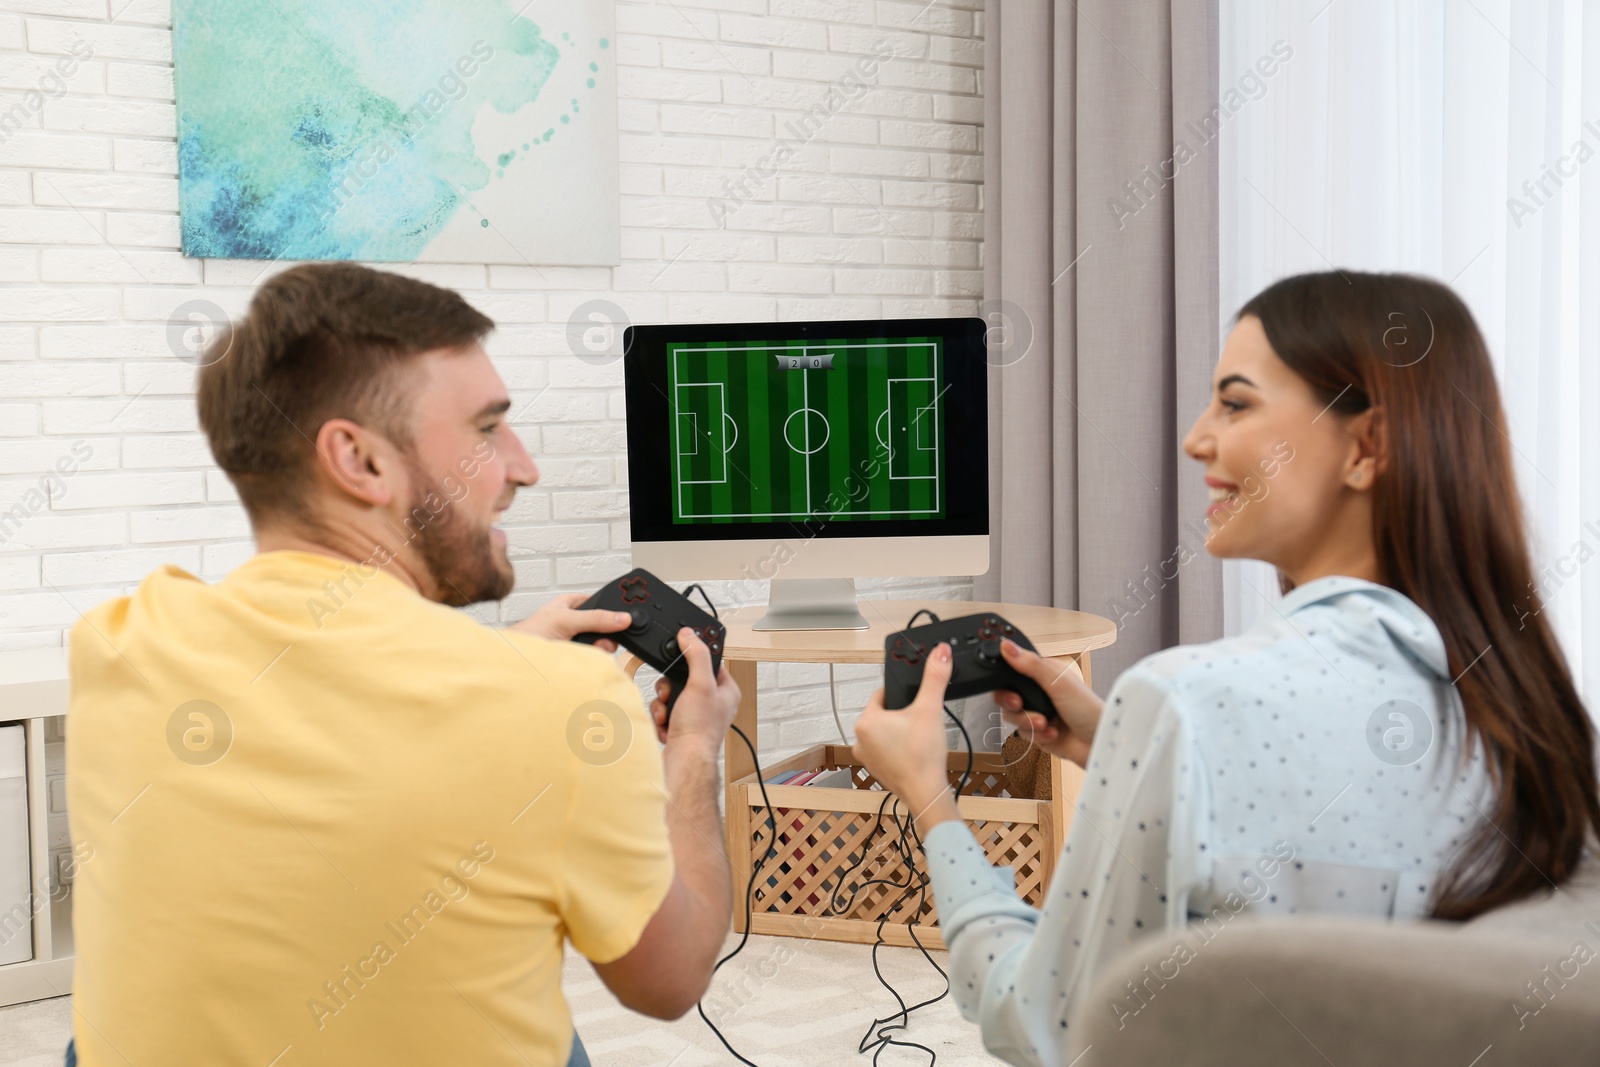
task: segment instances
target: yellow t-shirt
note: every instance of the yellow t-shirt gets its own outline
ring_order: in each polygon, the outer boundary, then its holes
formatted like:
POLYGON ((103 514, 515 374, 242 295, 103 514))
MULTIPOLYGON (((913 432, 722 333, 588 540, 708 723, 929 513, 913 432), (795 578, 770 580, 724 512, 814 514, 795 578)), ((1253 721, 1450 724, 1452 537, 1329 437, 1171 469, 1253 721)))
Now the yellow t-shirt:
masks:
POLYGON ((71 630, 67 766, 71 833, 82 857, 75 879, 74 1035, 83 1067, 111 1065, 563 1065, 573 1032, 559 983, 564 936, 590 960, 609 962, 633 947, 673 879, 660 751, 638 692, 604 651, 492 628, 426 599, 385 572, 302 551, 260 553, 214 585, 170 565, 148 576, 133 595, 100 604, 71 630))

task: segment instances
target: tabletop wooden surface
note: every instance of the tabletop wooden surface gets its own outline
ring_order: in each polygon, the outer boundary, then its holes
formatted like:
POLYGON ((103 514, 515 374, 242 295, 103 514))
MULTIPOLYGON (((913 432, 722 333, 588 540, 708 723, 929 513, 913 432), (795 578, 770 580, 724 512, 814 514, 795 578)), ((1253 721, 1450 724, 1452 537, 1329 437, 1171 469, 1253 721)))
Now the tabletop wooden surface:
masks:
MULTIPOLYGON (((720 619, 728 629, 723 659, 730 661, 841 663, 883 663, 885 637, 904 628, 914 612, 926 608, 946 620, 970 614, 993 613, 1001 615, 1028 636, 1042 657, 1074 655, 1112 645, 1117 634, 1113 621, 1093 614, 1051 607, 985 602, 894 599, 890 600, 859 600, 858 604, 870 627, 864 630, 756 631, 750 627, 766 613, 764 605, 722 611, 720 619)), ((927 623, 926 615, 918 620, 919 625, 927 623)))

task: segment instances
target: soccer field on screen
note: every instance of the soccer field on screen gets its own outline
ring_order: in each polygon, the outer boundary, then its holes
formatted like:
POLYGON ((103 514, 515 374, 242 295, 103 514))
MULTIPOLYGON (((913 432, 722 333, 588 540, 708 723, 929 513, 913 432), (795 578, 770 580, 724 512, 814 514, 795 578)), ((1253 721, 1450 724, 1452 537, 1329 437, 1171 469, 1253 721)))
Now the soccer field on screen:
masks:
POLYGON ((673 522, 684 523, 784 522, 818 518, 865 521, 944 518, 943 372, 941 342, 937 337, 819 341, 678 343, 667 345, 673 522))

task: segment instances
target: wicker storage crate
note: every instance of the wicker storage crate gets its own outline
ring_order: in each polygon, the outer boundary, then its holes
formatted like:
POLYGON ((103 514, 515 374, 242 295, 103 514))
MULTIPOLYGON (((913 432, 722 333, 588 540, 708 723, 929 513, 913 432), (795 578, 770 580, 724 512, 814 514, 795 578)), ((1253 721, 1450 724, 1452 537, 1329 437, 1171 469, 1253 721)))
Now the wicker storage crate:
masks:
MULTIPOLYGON (((768 779, 790 770, 851 768, 853 787, 767 785, 777 824, 777 855, 765 857, 770 833, 756 775, 728 783, 726 813, 731 864, 736 888, 734 929, 744 930, 744 893, 754 864, 762 868, 754 889, 751 932, 864 943, 875 942, 879 920, 889 913, 882 933, 885 943, 910 947, 912 927, 923 945, 942 948, 931 884, 919 904, 919 893, 895 905, 904 890, 867 881, 908 882, 905 862, 897 845, 899 835, 890 814, 898 800, 885 809, 882 828, 874 833, 886 794, 845 746, 822 744, 763 770, 768 779), (840 915, 830 913, 837 890, 842 890, 840 915)), ((1044 756, 1036 786, 1040 798, 1009 795, 1015 772, 998 753, 976 753, 971 780, 957 807, 994 865, 1013 867, 1018 895, 1037 907, 1047 893, 1081 778, 1078 767, 1044 756)), ((954 786, 966 765, 965 752, 950 754, 948 768, 954 786)), ((913 850, 920 880, 924 856, 913 850)))

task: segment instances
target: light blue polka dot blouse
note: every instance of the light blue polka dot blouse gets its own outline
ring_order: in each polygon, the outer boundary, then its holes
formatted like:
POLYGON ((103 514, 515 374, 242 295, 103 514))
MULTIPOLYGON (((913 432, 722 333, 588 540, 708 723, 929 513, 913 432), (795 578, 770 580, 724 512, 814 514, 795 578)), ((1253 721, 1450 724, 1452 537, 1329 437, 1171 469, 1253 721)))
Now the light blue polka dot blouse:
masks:
POLYGON ((1490 809, 1493 796, 1480 749, 1465 740, 1464 717, 1438 630, 1418 605, 1392 589, 1350 577, 1327 577, 1295 589, 1246 634, 1202 645, 1176 647, 1147 657, 1116 680, 1088 758, 1085 782, 1042 912, 1018 900, 1010 870, 992 868, 964 822, 935 826, 924 840, 957 1003, 965 1018, 980 1023, 986 1048, 1012 1064, 1067 1065, 1077 1056, 1071 1025, 1077 1011, 1107 1011, 1124 1026, 1135 1025, 1146 1000, 1133 992, 1103 1004, 1087 1003, 1088 988, 1103 965, 1136 938, 1161 937, 1173 945, 1163 963, 1172 978, 1229 924, 1249 915, 1327 913, 1415 919, 1427 915, 1435 882, 1490 809))

